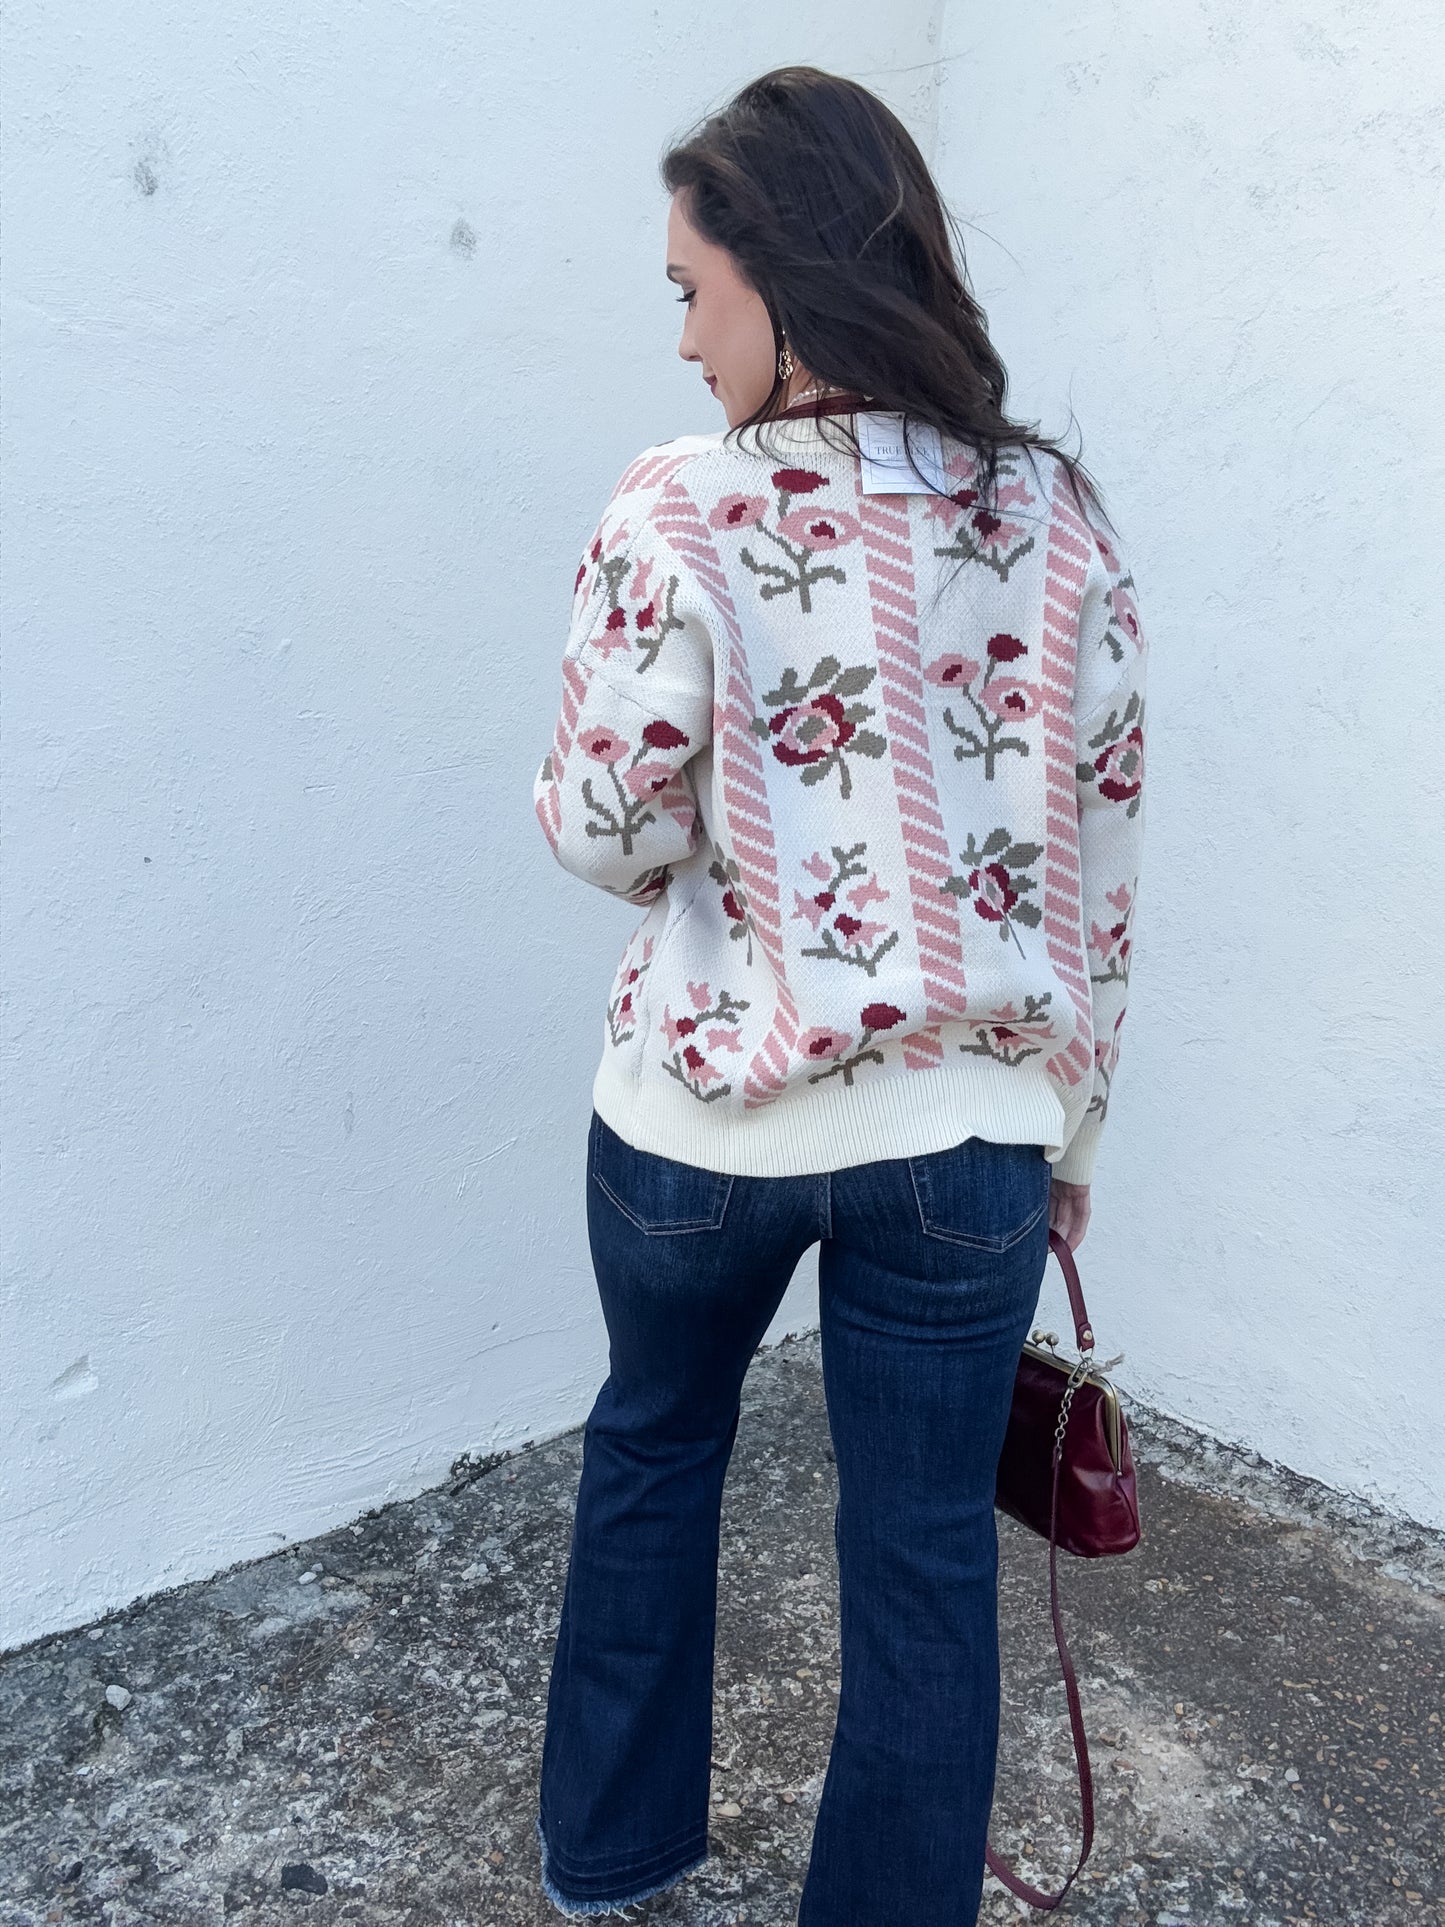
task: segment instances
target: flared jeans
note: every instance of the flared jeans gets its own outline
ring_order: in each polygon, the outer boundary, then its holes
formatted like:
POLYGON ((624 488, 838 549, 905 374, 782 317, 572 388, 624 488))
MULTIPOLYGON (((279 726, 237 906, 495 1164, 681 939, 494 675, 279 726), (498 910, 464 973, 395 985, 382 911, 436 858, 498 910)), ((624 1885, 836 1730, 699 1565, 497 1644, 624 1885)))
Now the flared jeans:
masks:
POLYGON ((593 1112, 586 1153, 590 1248, 609 1339, 609 1371, 586 1422, 570 1557, 550 1680, 536 1819, 545 1893, 565 1914, 609 1914, 672 1885, 707 1857, 720 1504, 747 1369, 804 1251, 817 1241, 822 1372, 839 1487, 834 1522, 839 1584, 840 1696, 797 1921, 805 1927, 971 1927, 980 1903, 998 1733, 996 1474, 1019 1354, 1034 1315, 1047 1257, 1050 1168, 1042 1147, 969 1139, 942 1151, 799 1176, 751 1177, 704 1169, 631 1147, 593 1112))

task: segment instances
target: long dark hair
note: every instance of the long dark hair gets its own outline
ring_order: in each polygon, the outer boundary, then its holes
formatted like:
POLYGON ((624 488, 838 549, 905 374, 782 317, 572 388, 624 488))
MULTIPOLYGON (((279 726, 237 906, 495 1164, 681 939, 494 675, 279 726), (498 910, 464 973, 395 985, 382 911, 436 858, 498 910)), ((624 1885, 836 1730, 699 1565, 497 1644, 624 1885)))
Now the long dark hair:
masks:
MULTIPOLYGON (((871 398, 869 407, 901 414, 910 464, 931 489, 913 454, 910 426, 926 422, 967 445, 974 454, 978 485, 969 505, 995 506, 1000 452, 1010 447, 1045 449, 1062 463, 1082 514, 1082 488, 1104 513, 1101 491, 1081 462, 1031 426, 1011 421, 1005 411, 1007 372, 987 333, 985 313, 968 288, 961 232, 908 129, 878 96, 850 80, 807 65, 787 65, 758 76, 663 154, 659 170, 669 192, 684 190, 688 221, 707 240, 726 249, 769 309, 777 352, 785 336, 812 377, 871 398)), ((773 388, 737 431, 772 420, 785 403, 775 358, 773 388)), ((855 453, 859 444, 841 415, 827 416, 815 403, 813 421, 831 420, 855 453)))

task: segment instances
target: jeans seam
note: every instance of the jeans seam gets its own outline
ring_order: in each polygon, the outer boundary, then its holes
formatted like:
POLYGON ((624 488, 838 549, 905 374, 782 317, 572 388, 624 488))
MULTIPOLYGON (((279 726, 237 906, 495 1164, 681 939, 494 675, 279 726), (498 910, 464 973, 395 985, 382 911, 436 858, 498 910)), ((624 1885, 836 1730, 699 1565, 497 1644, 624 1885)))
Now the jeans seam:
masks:
POLYGON ((610 1896, 583 1898, 564 1895, 552 1876, 550 1853, 538 1822, 537 1827, 541 1860, 541 1884, 547 1897, 560 1912, 573 1917, 593 1917, 612 1914, 622 1914, 632 1907, 672 1888, 708 1859, 710 1848, 705 1840, 695 1855, 664 1871, 624 1896, 610 1896))
POLYGON ((1047 1187, 1040 1204, 1025 1222, 1001 1241, 977 1237, 930 1224, 913 1159, 908 1158, 907 1164, 920 1226, 924 1236, 935 1240, 997 1255, 1010 1249, 1032 1230, 1049 1205, 1051 1193, 1047 1187))
POLYGON ((1047 1197, 1023 1224, 1000 1241, 979 1238, 945 1228, 937 1228, 922 1220, 925 1235, 934 1239, 995 1255, 1008 1251, 1032 1230, 1048 1207, 1047 1197))
POLYGON ((617 1194, 596 1169, 594 1160, 592 1175, 594 1182, 634 1228, 649 1236, 682 1234, 721 1229, 732 1192, 732 1174, 720 1174, 728 1177, 729 1181, 721 1190, 721 1206, 715 1217, 710 1218, 649 1224, 638 1216, 617 1194))
MULTIPOLYGON (((549 1861, 567 1876, 580 1881, 607 1880, 617 1875, 630 1879, 648 1878, 658 1866, 676 1855, 679 1850, 693 1841, 707 1842, 707 1821, 691 1822, 678 1832, 652 1847, 641 1861, 622 1856, 601 1856, 584 1868, 572 1862, 550 1842, 546 1842, 549 1861)), ((544 1833, 540 1813, 538 1819, 539 1834, 544 1833)))

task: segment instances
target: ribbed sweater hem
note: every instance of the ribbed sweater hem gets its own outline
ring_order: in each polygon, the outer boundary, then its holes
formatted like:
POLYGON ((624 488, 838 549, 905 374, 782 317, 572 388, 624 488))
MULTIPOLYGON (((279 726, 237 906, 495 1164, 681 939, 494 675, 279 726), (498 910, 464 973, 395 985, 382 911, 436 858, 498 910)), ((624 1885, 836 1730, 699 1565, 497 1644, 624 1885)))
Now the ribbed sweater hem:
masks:
POLYGON ((594 1078, 592 1097, 595 1110, 615 1132, 634 1147, 707 1169, 751 1176, 792 1176, 835 1171, 859 1164, 944 1150, 974 1136, 997 1142, 1041 1144, 1052 1163, 1062 1156, 1066 1118, 1056 1087, 1045 1071, 980 1057, 846 1086, 840 1080, 804 1086, 742 1115, 725 1115, 720 1106, 703 1104, 683 1086, 659 1079, 642 1084, 605 1049, 594 1078))

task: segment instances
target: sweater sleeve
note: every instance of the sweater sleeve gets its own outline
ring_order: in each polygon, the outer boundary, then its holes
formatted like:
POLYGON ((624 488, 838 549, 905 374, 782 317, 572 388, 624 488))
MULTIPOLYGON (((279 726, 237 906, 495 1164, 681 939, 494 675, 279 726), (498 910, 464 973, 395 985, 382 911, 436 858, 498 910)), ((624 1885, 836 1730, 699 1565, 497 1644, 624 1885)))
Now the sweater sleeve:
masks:
POLYGON ((1087 1110, 1053 1171, 1060 1180, 1081 1184, 1091 1182, 1119 1053, 1133 951, 1133 929, 1144 820, 1145 706, 1146 644, 1137 609, 1134 580, 1112 532, 1093 526, 1096 556, 1088 572, 1081 611, 1075 711, 1076 769, 1083 929, 1089 968, 1095 1039, 1093 1079, 1087 1110))
POLYGON ((692 760, 711 743, 714 678, 713 640, 704 597, 638 501, 619 487, 604 511, 579 565, 561 671, 561 702, 553 740, 533 782, 534 809, 558 863, 577 877, 630 902, 649 905, 667 888, 671 867, 686 860, 704 838, 692 760))

